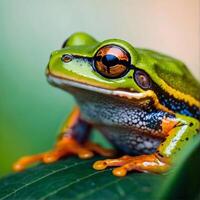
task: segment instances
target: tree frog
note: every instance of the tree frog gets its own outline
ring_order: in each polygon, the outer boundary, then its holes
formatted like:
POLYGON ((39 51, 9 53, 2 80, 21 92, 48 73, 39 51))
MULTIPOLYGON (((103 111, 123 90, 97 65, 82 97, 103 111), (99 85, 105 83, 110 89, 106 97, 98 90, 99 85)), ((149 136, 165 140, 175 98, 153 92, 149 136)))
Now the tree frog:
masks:
POLYGON ((93 164, 93 168, 97 170, 102 170, 108 167, 114 167, 113 174, 117 176, 124 176, 129 172, 134 170, 143 172, 160 173, 167 171, 172 164, 172 161, 178 151, 182 150, 187 142, 199 133, 200 125, 200 84, 192 75, 185 65, 180 61, 164 54, 151 50, 136 48, 126 41, 119 39, 110 39, 100 42, 95 39, 91 36, 85 33, 78 32, 70 36, 64 43, 61 49, 53 52, 50 57, 46 71, 47 78, 49 83, 70 93, 74 96, 77 104, 61 129, 59 138, 53 150, 43 153, 35 155, 23 157, 14 164, 14 170, 20 171, 30 164, 40 161, 46 163, 52 163, 65 156, 76 155, 83 159, 91 158, 95 153, 105 156, 114 156, 114 150, 104 148, 97 144, 90 141, 89 136, 92 129, 95 128, 101 132, 121 154, 123 156, 109 158, 97 161, 93 164))

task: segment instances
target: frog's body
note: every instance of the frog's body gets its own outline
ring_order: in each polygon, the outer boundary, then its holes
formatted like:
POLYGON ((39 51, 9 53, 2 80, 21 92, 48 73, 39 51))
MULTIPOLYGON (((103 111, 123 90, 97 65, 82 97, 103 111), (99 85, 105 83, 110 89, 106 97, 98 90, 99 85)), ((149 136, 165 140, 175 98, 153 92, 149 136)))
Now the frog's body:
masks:
POLYGON ((78 88, 77 87, 73 88, 69 87, 69 83, 67 83, 67 90, 71 92, 75 97, 80 108, 81 112, 82 119, 93 125, 93 126, 101 131, 110 141, 114 145, 119 149, 124 151, 126 153, 133 155, 144 153, 152 153, 156 148, 159 144, 163 136, 159 134, 162 132, 158 118, 164 119, 162 118, 169 116, 173 117, 173 115, 162 111, 157 111, 149 105, 149 109, 147 109, 148 103, 144 101, 145 110, 130 100, 119 99, 118 97, 112 97, 112 96, 103 94, 99 95, 99 93, 78 88))
POLYGON ((114 175, 123 176, 128 171, 134 170, 154 172, 159 172, 166 171, 169 167, 171 158, 183 147, 188 140, 197 134, 199 130, 200 110, 200 85, 194 78, 183 63, 177 60, 154 51, 142 49, 134 49, 131 45, 124 41, 115 39, 105 41, 100 43, 90 36, 83 33, 76 33, 69 38, 64 44, 62 49, 52 53, 47 70, 47 74, 49 82, 73 94, 78 104, 64 125, 61 131, 62 133, 55 149, 51 152, 21 159, 15 166, 15 170, 20 170, 26 165, 35 161, 42 160, 45 162, 52 162, 67 154, 77 154, 84 159, 93 155, 92 151, 96 152, 102 155, 110 155, 111 151, 103 149, 95 144, 88 142, 87 137, 92 127, 99 129, 105 136, 118 150, 129 155, 116 159, 110 159, 102 161, 97 161, 94 165, 94 169, 103 169, 108 166, 121 166, 113 171, 114 175))

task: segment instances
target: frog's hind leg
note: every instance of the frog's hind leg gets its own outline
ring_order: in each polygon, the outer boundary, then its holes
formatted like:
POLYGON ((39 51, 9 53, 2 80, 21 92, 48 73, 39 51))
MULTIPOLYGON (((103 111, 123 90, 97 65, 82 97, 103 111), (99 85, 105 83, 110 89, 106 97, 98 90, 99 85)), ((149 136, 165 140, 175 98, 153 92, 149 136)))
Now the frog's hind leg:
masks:
POLYGON ((183 116, 178 114, 175 119, 163 119, 162 123, 162 127, 163 135, 166 136, 164 141, 160 144, 155 153, 147 155, 133 156, 124 156, 120 158, 114 159, 108 159, 94 162, 93 168, 97 170, 102 170, 108 167, 118 167, 113 170, 113 174, 117 176, 125 176, 128 171, 134 170, 144 172, 161 173, 167 171, 171 165, 172 159, 176 154, 180 150, 184 147, 188 140, 192 138, 198 133, 200 126, 199 121, 190 117, 183 116))

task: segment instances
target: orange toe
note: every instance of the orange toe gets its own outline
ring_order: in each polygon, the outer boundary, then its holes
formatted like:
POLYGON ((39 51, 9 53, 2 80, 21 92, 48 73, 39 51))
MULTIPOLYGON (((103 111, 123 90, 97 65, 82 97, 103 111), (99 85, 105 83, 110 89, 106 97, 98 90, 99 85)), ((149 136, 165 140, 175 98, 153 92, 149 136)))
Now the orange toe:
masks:
POLYGON ((162 173, 168 170, 170 166, 170 164, 164 161, 159 159, 156 155, 157 154, 152 154, 150 155, 132 156, 124 156, 120 158, 114 159, 109 159, 98 161, 97 161, 93 164, 93 168, 97 170, 102 170, 108 167, 118 167, 114 169, 113 169, 112 173, 116 176, 120 176, 121 177, 126 175, 128 173, 127 172, 135 170, 138 171, 145 172, 158 173, 162 173))
POLYGON ((113 175, 121 177, 126 176, 127 172, 127 170, 126 169, 122 167, 117 167, 119 168, 116 168, 112 171, 113 175))
POLYGON ((36 154, 38 155, 28 156, 23 157, 20 159, 15 163, 14 162, 13 169, 13 170, 17 172, 22 171, 29 165, 34 163, 37 162, 41 161, 42 159, 42 154, 36 154))

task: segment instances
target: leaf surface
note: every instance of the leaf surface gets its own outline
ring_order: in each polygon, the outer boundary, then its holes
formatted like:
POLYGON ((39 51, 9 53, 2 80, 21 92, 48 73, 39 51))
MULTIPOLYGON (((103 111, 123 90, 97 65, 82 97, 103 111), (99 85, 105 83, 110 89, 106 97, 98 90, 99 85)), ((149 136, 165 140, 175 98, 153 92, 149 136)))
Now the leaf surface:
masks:
POLYGON ((121 199, 140 200, 171 199, 176 199, 184 195, 191 199, 195 198, 199 195, 198 188, 199 178, 197 174, 200 163, 199 153, 200 147, 200 140, 198 137, 197 140, 187 147, 177 161, 177 166, 170 172, 161 175, 140 173, 136 172, 129 173, 128 176, 121 178, 113 176, 110 168, 102 171, 95 171, 92 167, 93 162, 103 158, 99 157, 88 160, 81 160, 75 157, 61 160, 55 163, 46 165, 42 164, 38 165, 20 173, 13 174, 0 180, 0 200, 7 200, 18 199, 22 200, 27 199, 33 199, 42 200, 47 199, 52 200, 56 199, 91 200, 100 200, 104 199, 115 200, 121 199), (185 187, 183 183, 185 180, 193 182, 185 187))

